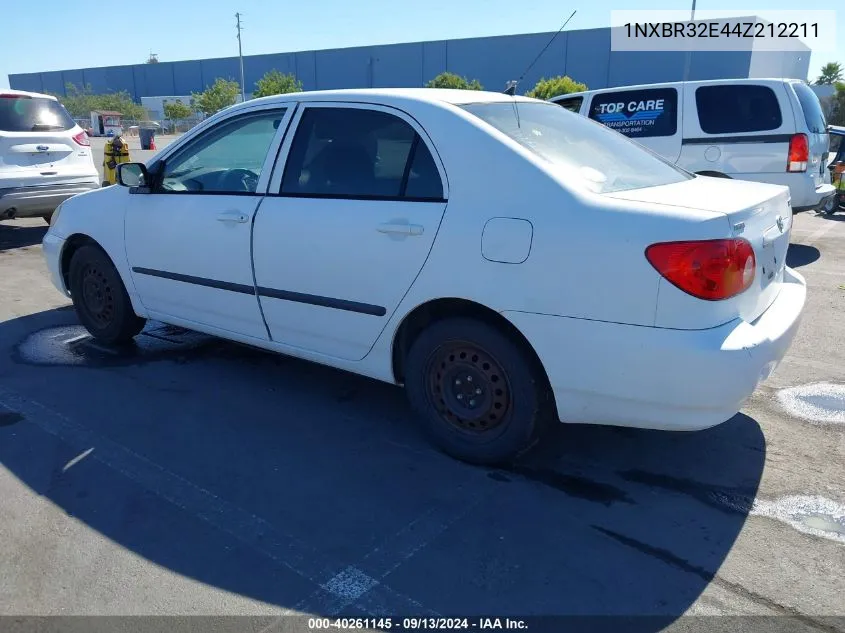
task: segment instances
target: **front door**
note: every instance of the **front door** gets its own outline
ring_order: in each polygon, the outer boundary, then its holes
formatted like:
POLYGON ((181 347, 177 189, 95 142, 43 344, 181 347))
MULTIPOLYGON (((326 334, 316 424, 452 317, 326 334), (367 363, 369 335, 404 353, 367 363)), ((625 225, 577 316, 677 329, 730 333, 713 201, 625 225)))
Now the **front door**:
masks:
POLYGON ((268 196, 257 214, 254 235, 254 261, 257 290, 272 340, 291 347, 347 360, 359 360, 368 353, 426 261, 446 207, 443 168, 434 160, 429 138, 416 122, 397 110, 373 105, 323 103, 308 106, 297 114, 296 133, 287 137, 282 152, 286 166, 274 173, 268 196))
POLYGON ((267 334, 255 294, 251 263, 251 233, 253 217, 263 199, 273 162, 291 109, 276 106, 251 109, 234 115, 201 132, 164 157, 162 167, 151 166, 152 171, 162 170, 151 192, 128 195, 125 231, 127 256, 139 296, 152 317, 164 320, 175 319, 266 340, 267 334))

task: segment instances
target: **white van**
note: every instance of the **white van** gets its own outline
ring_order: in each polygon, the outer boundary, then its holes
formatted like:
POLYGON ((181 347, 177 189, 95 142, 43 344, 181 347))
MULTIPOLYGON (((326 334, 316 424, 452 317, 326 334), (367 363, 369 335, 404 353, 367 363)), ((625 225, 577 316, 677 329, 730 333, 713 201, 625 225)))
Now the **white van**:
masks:
POLYGON ((727 79, 628 86, 560 95, 551 101, 615 129, 688 171, 703 175, 741 179, 790 186, 793 211, 820 208, 835 193, 824 161, 830 148, 825 118, 817 96, 803 81, 789 79, 727 79))

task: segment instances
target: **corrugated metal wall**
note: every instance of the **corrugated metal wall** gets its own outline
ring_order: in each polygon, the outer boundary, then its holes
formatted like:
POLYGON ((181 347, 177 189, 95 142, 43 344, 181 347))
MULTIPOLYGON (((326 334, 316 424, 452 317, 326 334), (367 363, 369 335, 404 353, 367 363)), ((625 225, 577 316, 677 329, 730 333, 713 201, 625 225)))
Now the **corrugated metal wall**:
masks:
MULTIPOLYGON (((518 35, 249 56, 244 59, 247 93, 263 74, 272 69, 296 74, 306 90, 363 87, 419 87, 439 73, 447 70, 478 80, 489 90, 502 91, 507 81, 518 78, 551 38, 553 33, 518 35)), ((530 89, 540 77, 567 74, 592 88, 678 80, 683 80, 685 53, 615 52, 610 51, 610 30, 606 28, 566 32, 560 35, 524 79, 519 88, 520 93, 530 89)), ((10 75, 10 86, 17 89, 64 94, 66 84, 89 85, 98 93, 126 90, 138 102, 142 96, 185 95, 201 91, 219 77, 239 80, 238 59, 224 58, 10 75)), ((689 80, 745 77, 776 66, 783 70, 778 75, 805 78, 809 54, 782 53, 774 60, 752 64, 752 52, 695 52, 691 63, 689 80)))

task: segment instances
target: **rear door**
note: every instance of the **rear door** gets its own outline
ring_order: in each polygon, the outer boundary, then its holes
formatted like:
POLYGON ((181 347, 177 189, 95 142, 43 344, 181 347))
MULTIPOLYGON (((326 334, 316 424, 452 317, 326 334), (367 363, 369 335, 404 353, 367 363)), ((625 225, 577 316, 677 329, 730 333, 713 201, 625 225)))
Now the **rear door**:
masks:
POLYGON ((785 172, 791 136, 796 132, 795 123, 786 86, 781 82, 766 83, 721 83, 688 85, 685 90, 684 150, 681 166, 693 172, 711 171, 725 174, 735 178, 766 181, 765 174, 778 175, 772 182, 778 182, 785 172))
POLYGON ((97 178, 86 135, 75 123, 63 106, 55 99, 14 94, 0 94, 0 176, 4 187, 20 187, 97 178))
POLYGON ((806 84, 799 82, 791 82, 789 85, 797 98, 801 112, 797 113, 799 127, 806 124, 810 151, 808 173, 812 176, 815 187, 829 181, 830 175, 826 167, 826 159, 830 144, 830 139, 823 110, 816 94, 806 84))
POLYGON ((300 110, 285 143, 266 198, 256 216, 253 237, 254 274, 262 310, 273 341, 298 349, 349 360, 360 360, 367 354, 427 260, 446 207, 446 179, 433 145, 419 124, 404 112, 384 106, 349 103, 313 103, 300 110))
POLYGON ((682 110, 677 88, 672 86, 650 88, 639 88, 627 90, 599 93, 593 96, 589 107, 588 116, 621 133, 632 140, 640 143, 673 163, 677 161, 681 152, 681 126, 679 122, 682 110))

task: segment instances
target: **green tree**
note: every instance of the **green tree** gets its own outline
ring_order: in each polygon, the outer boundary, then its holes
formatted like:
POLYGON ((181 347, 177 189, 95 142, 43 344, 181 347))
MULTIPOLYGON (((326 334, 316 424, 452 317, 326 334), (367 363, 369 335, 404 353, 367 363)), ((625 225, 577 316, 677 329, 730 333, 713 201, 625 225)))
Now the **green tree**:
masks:
POLYGON ((240 85, 236 81, 217 78, 214 83, 202 93, 193 93, 192 100, 194 110, 209 116, 236 103, 238 95, 240 94, 240 85))
POLYGON ((193 112, 192 108, 188 105, 178 101, 174 101, 165 103, 164 103, 163 107, 165 118, 170 119, 171 121, 175 120, 186 119, 192 116, 193 112))
POLYGON ((547 100, 560 95, 588 90, 586 84, 578 82, 567 76, 557 76, 549 78, 541 78, 534 87, 526 93, 526 96, 540 99, 547 100))
POLYGON ((843 69, 842 64, 836 62, 832 62, 824 65, 821 69, 821 73, 816 81, 816 85, 832 85, 843 80, 843 69))
POLYGON ((104 110, 120 112, 125 118, 138 120, 147 118, 146 110, 140 105, 133 101, 128 92, 124 91, 94 95, 89 84, 80 88, 70 82, 66 86, 66 95, 55 95, 71 114, 74 118, 87 118, 93 110, 104 110))
POLYGON ((845 82, 838 82, 835 84, 836 90, 831 107, 830 123, 834 125, 845 126, 845 82))
POLYGON ((302 91, 302 83, 292 74, 284 74, 277 70, 273 69, 267 73, 255 83, 256 88, 253 93, 253 97, 261 97, 280 94, 284 94, 302 91))
POLYGON ((425 87, 430 88, 462 89, 467 90, 484 90, 478 79, 467 80, 466 78, 450 72, 443 72, 438 75, 427 83, 425 87))

